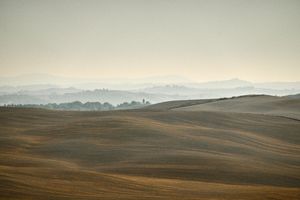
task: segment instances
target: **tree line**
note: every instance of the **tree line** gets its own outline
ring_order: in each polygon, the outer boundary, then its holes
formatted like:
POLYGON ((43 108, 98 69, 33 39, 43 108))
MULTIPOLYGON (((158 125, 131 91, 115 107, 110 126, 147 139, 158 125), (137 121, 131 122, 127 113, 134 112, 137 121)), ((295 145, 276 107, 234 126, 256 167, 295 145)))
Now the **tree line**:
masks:
POLYGON ((83 103, 79 101, 70 102, 66 103, 62 103, 56 104, 58 103, 38 104, 6 104, 2 106, 6 107, 15 107, 36 108, 41 108, 57 110, 69 110, 90 111, 104 111, 113 110, 126 109, 130 109, 139 108, 148 105, 150 105, 150 102, 148 101, 143 100, 142 102, 134 101, 128 102, 124 102, 115 106, 107 102, 103 103, 97 102, 89 102, 83 103))

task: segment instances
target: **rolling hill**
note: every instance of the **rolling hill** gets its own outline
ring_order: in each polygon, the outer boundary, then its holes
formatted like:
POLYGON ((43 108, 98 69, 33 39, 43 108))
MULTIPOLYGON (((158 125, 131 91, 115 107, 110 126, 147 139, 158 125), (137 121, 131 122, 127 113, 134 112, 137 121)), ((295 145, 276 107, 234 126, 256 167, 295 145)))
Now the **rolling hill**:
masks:
POLYGON ((161 110, 194 111, 202 111, 225 112, 245 113, 262 114, 278 116, 283 116, 298 119, 300 119, 300 100, 299 95, 293 95, 280 97, 276 96, 260 95, 247 95, 243 96, 229 98, 192 100, 170 101, 152 105, 147 107, 147 109, 154 110, 161 110))
POLYGON ((187 111, 219 111, 226 112, 247 113, 267 114, 269 115, 284 116, 299 119, 300 121, 300 98, 294 98, 297 96, 289 96, 281 97, 262 95, 255 96, 243 96, 235 98, 222 99, 207 103, 188 106, 183 106, 174 110, 187 111))
POLYGON ((98 112, 55 111, 25 108, 0 108, 0 199, 298 199, 300 192, 300 121, 280 116, 209 110, 189 111, 190 107, 236 100, 247 102, 248 98, 274 98, 272 97, 243 97, 238 99, 217 100, 179 101, 156 105, 146 109, 98 112))

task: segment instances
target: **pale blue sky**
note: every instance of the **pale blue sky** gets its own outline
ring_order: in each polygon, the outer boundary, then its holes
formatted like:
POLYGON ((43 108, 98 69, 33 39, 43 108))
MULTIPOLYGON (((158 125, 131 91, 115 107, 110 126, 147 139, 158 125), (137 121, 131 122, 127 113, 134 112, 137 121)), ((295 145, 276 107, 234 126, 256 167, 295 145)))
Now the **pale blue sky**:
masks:
POLYGON ((300 0, 293 0, 238 0, 234 1, 214 0, 194 1, 186 0, 178 1, 172 0, 132 1, 122 0, 118 1, 110 0, 106 1, 76 0, 0 0, 0 75, 12 76, 27 73, 45 73, 64 76, 94 78, 107 78, 118 77, 135 78, 151 76, 177 75, 186 77, 191 80, 200 81, 227 79, 235 77, 251 81, 300 81, 300 0))

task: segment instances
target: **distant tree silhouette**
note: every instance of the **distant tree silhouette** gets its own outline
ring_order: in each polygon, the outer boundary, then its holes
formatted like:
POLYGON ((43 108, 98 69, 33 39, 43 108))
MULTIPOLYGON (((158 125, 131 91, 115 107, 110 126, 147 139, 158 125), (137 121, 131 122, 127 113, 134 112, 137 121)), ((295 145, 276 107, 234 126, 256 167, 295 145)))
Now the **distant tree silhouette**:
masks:
POLYGON ((1 106, 8 107, 16 107, 37 108, 42 108, 58 110, 68 110, 97 111, 104 111, 118 109, 127 109, 138 108, 142 106, 142 105, 146 105, 150 104, 150 102, 143 99, 143 101, 142 102, 134 101, 128 102, 124 102, 115 106, 107 102, 106 102, 102 104, 99 102, 89 102, 83 103, 79 101, 77 101, 65 103, 55 104, 57 103, 39 104, 5 104, 1 106))

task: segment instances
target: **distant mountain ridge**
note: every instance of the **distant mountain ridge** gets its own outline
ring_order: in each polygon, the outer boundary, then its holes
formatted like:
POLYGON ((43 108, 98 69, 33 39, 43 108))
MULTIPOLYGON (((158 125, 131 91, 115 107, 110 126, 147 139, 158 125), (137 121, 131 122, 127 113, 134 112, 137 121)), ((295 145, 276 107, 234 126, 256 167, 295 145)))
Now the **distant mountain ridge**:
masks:
MULTIPOLYGON (((135 92, 116 90, 99 89, 90 91, 91 90, 84 90, 76 91, 71 88, 71 89, 63 91, 73 91, 73 92, 60 93, 56 92, 46 92, 50 90, 42 90, 41 93, 35 92, 19 92, 11 94, 6 94, 0 95, 0 105, 7 104, 36 104, 59 103, 63 103, 67 102, 80 101, 84 103, 87 102, 108 102, 114 105, 119 104, 125 102, 137 101, 141 101, 144 99, 148 101, 156 103, 161 102, 167 100, 171 100, 185 98, 182 96, 174 95, 170 95, 152 94, 140 92, 135 92)), ((63 92, 59 90, 58 90, 58 91, 63 92)))
MULTIPOLYGON (((152 103, 156 103, 173 100, 206 99, 228 97, 255 94, 261 94, 283 96, 296 94, 300 93, 300 82, 285 82, 263 83, 253 83, 235 78, 227 80, 206 82, 189 82, 186 79, 178 77, 165 77, 167 81, 163 82, 164 77, 152 77, 152 83, 151 78, 141 79, 100 80, 100 82, 88 82, 84 79, 67 78, 40 74, 35 74, 11 78, 5 77, 0 79, 0 104, 36 104, 59 103, 78 101, 84 102, 93 101, 109 102, 115 105, 123 102, 140 101, 144 99, 152 103), (28 85, 9 85, 9 83, 21 83, 23 82, 32 83, 28 85), (165 82, 171 81, 171 84, 165 82)), ((90 81, 98 81, 96 80, 87 80, 90 81)))
POLYGON ((248 81, 243 80, 236 78, 225 80, 203 82, 202 80, 192 81, 186 78, 178 76, 155 76, 151 77, 131 78, 133 79, 125 78, 79 78, 67 77, 45 74, 27 74, 11 77, 0 77, 0 88, 4 86, 12 86, 16 87, 21 86, 33 86, 38 85, 43 86, 50 85, 58 87, 74 87, 80 89, 90 90, 103 88, 119 90, 125 90, 140 89, 159 86, 170 85, 177 85, 194 88, 207 89, 223 89, 228 88, 247 87, 251 87, 269 89, 300 89, 300 81, 290 82, 267 82, 255 83, 248 81))

